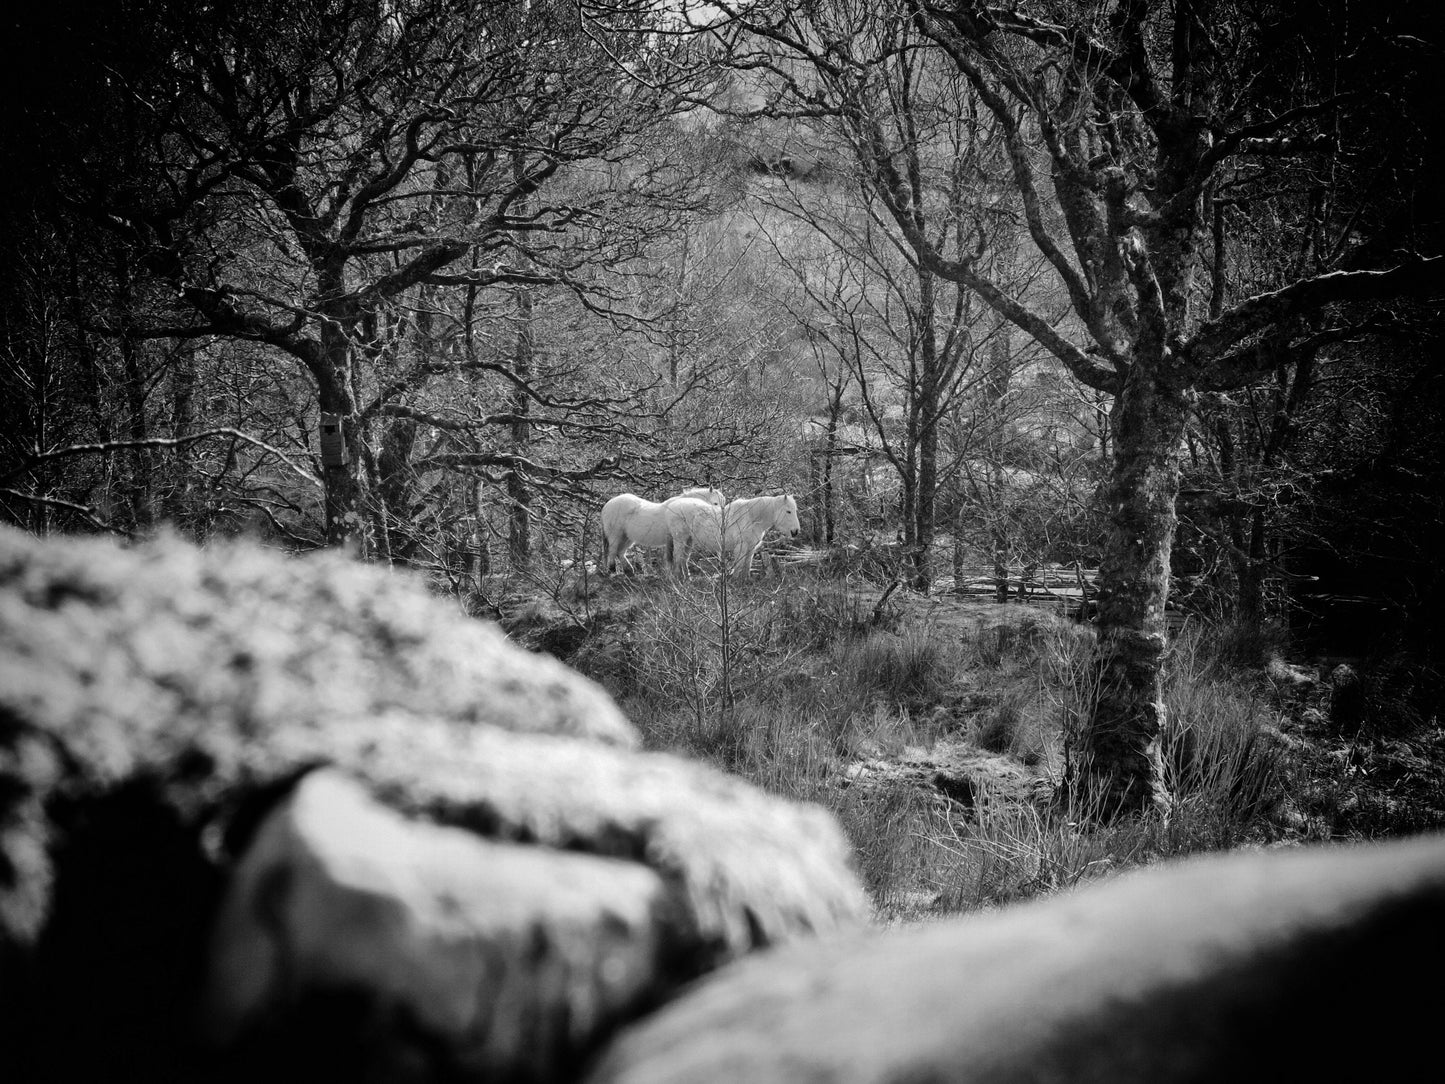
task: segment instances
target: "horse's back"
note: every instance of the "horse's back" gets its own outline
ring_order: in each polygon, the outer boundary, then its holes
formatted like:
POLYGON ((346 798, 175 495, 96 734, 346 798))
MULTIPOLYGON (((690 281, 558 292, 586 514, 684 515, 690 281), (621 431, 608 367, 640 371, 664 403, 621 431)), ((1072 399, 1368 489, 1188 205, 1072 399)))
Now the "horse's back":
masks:
POLYGON ((646 502, 640 497, 628 491, 614 496, 604 503, 602 510, 602 517, 604 526, 610 522, 616 522, 625 517, 646 502))
POLYGON ((724 494, 718 489, 706 487, 692 487, 663 503, 684 499, 698 499, 722 508, 727 503, 724 494))
POLYGON ((623 544, 628 524, 639 507, 644 503, 643 499, 632 493, 623 493, 610 498, 603 506, 601 514, 601 524, 605 544, 618 547, 623 544))

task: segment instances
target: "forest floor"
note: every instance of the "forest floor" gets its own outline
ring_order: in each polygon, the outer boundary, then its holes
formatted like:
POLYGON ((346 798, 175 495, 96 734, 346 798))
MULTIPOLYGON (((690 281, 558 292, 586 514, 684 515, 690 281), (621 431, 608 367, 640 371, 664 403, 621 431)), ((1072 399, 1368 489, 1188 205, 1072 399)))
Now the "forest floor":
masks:
POLYGON ((502 624, 519 643, 555 654, 608 687, 653 748, 705 759, 767 789, 831 808, 849 834, 881 922, 907 921, 1010 902, 1157 860, 1203 851, 1397 835, 1445 826, 1445 729, 1410 708, 1411 669, 1388 660, 1353 660, 1354 684, 1329 680, 1336 661, 1288 660, 1277 647, 1239 649, 1239 633, 1189 622, 1176 636, 1167 682, 1171 724, 1165 739, 1166 775, 1177 800, 1173 814, 1098 827, 1088 811, 1059 802, 1071 730, 1089 696, 1084 661, 1093 631, 1047 607, 885 590, 871 583, 794 574, 725 585, 703 575, 683 583, 652 576, 595 578, 552 589, 512 591, 497 606, 502 624))

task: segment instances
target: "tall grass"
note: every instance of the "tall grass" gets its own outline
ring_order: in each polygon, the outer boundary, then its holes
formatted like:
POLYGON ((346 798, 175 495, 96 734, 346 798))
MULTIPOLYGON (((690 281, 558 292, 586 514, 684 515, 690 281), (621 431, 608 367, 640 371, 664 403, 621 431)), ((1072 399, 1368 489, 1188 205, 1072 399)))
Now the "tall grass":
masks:
POLYGON ((958 672, 959 663, 955 647, 941 640, 928 625, 907 628, 902 634, 876 631, 846 645, 841 654, 840 664, 849 681, 866 695, 875 695, 903 705, 925 703, 938 700, 958 672))
MULTIPOLYGON (((1087 804, 1094 799, 1082 788, 1055 788, 1063 803, 1028 804, 983 798, 969 818, 948 820, 937 842, 949 861, 940 872, 943 900, 950 909, 970 909, 1067 888, 1091 878, 1164 858, 1234 846, 1267 830, 1266 814, 1280 798, 1284 775, 1272 733, 1275 719, 1264 699, 1241 690, 1227 678, 1227 664, 1211 651, 1206 630, 1188 628, 1173 644, 1164 688, 1168 722, 1160 740, 1166 786, 1172 797, 1172 807, 1129 818, 1111 818, 1087 804)), ((1051 740, 1057 747, 1056 762, 1069 770, 1098 693, 1090 636, 1062 629, 1044 642, 1039 671, 1041 700, 1052 703, 1057 719, 1051 740)), ((1022 742, 1023 700, 1007 701, 982 734, 994 748, 1010 751, 1022 742)))
POLYGON ((885 921, 936 909, 939 900, 935 872, 946 857, 939 846, 940 827, 947 822, 946 804, 937 795, 903 782, 877 787, 850 787, 832 793, 827 804, 854 843, 856 864, 861 877, 874 902, 876 914, 885 921))
POLYGON ((1240 842, 1280 798, 1284 779, 1279 752, 1271 737, 1278 717, 1265 700, 1231 680, 1228 659, 1216 653, 1204 626, 1188 626, 1175 640, 1166 679, 1167 723, 1162 743, 1165 784, 1174 801, 1168 827, 1175 850, 1227 848, 1240 842))
POLYGON ((590 656, 652 746, 701 757, 777 794, 822 804, 834 812, 854 843, 859 871, 883 916, 972 909, 1060 890, 1141 863, 1270 837, 1270 812, 1287 784, 1270 698, 1235 679, 1227 645, 1216 651, 1207 628, 1187 628, 1172 645, 1165 686, 1168 726, 1159 739, 1172 808, 1111 821, 1063 782, 1096 699, 1092 630, 1023 611, 1002 623, 944 628, 925 618, 894 630, 879 627, 869 600, 841 585, 819 581, 734 583, 721 590, 714 579, 638 584, 643 603, 630 610, 626 630, 590 656), (927 775, 887 772, 905 750, 925 750, 945 732, 1035 768, 1045 782, 1033 801, 995 791, 979 779, 973 801, 949 799, 927 775))
POLYGON ((937 844, 946 857, 938 871, 941 910, 966 911, 998 905, 1061 890, 1148 860, 1153 851, 1150 824, 1137 821, 1110 821, 1100 816, 1100 810, 1086 807, 1084 797, 1075 790, 1063 808, 1005 801, 985 793, 971 818, 947 820, 937 844))

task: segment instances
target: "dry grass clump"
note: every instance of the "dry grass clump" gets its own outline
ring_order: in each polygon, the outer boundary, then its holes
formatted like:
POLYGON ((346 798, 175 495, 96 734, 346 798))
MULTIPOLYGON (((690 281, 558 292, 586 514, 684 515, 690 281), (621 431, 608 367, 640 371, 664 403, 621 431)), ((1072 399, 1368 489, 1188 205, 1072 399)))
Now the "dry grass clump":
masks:
POLYGON ((840 669, 861 693, 899 704, 914 705, 936 701, 942 696, 957 673, 959 664, 955 647, 938 636, 936 631, 925 625, 906 629, 900 634, 876 631, 859 640, 847 644, 840 658, 840 669))
POLYGON ((885 920, 913 915, 936 907, 935 873, 944 857, 937 842, 947 814, 938 796, 912 785, 900 783, 877 788, 849 787, 835 792, 827 803, 854 845, 857 869, 874 903, 876 915, 885 920))
POLYGON ((1064 631, 1065 627, 1045 613, 1020 607, 1016 619, 984 625, 981 621, 975 627, 973 634, 964 641, 965 652, 964 661, 973 668, 994 671, 1009 669, 1021 664, 1030 668, 1046 645, 1062 636, 1071 639, 1077 637, 1076 633, 1064 631))
POLYGON ((1282 767, 1277 746, 1270 739, 1277 718, 1264 701, 1220 677, 1216 661, 1205 652, 1199 632, 1188 631, 1177 640, 1166 687, 1167 725, 1162 744, 1165 783, 1175 802, 1169 826, 1175 849, 1186 850, 1227 848, 1243 840, 1279 800, 1282 767))
POLYGON ((835 643, 865 635, 875 624, 870 608, 857 592, 848 590, 847 584, 814 579, 797 581, 787 590, 776 593, 773 613, 774 637, 779 643, 814 651, 822 650, 835 643))
POLYGON ((939 909, 949 911, 966 911, 999 905, 1073 887, 1086 880, 1104 876, 1149 860, 1149 828, 1138 822, 1108 822, 1083 805, 1077 796, 1064 807, 1004 801, 986 793, 968 820, 950 819, 936 842, 946 858, 939 871, 939 909))
POLYGON ((1049 757, 1052 734, 1051 722, 1046 703, 1040 698, 1039 689, 1020 684, 1006 688, 992 704, 985 708, 968 731, 971 739, 980 749, 1015 757, 1027 766, 1034 766, 1044 762, 1049 757))

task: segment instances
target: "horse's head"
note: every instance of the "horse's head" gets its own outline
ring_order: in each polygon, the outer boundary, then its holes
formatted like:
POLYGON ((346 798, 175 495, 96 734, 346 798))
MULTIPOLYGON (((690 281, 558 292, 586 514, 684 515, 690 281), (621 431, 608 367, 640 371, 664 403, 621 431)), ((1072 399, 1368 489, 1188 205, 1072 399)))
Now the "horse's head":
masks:
POLYGON ((800 530, 800 524, 796 499, 791 495, 785 495, 782 499, 781 507, 776 520, 777 529, 781 532, 787 533, 790 537, 796 537, 800 530))

